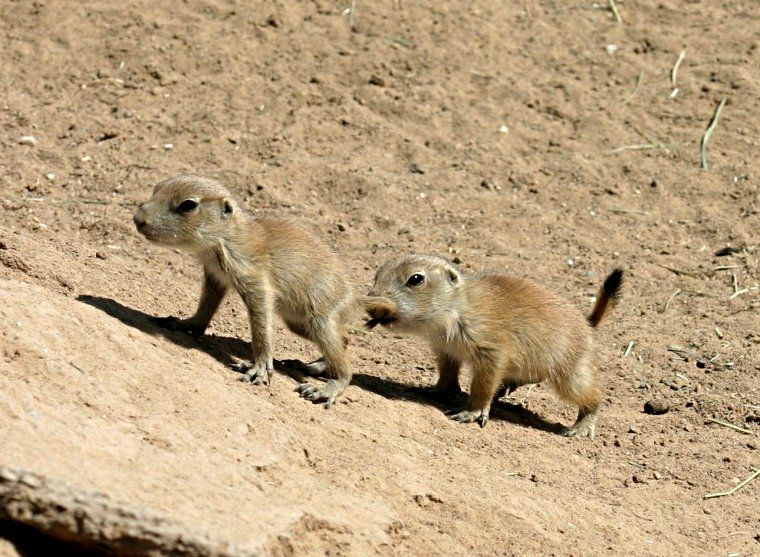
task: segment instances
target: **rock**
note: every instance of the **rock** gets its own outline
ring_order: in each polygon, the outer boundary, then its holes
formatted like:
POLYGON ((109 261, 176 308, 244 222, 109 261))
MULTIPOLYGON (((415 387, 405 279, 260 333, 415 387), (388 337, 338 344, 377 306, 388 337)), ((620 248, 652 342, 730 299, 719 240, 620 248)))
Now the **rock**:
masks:
POLYGON ((730 246, 725 247, 720 249, 716 251, 714 255, 717 257, 721 257, 728 256, 741 252, 741 248, 734 247, 730 246))
POLYGON ((342 232, 346 231, 347 230, 347 226, 344 224, 339 222, 336 226, 339 231, 342 232))
POLYGON ((380 87, 384 87, 385 85, 385 81, 380 77, 376 75, 372 75, 369 79, 369 84, 374 85, 380 87))
MULTIPOLYGON (((66 483, 51 481, 33 472, 0 467, 0 520, 33 527, 45 537, 77 546, 79 550, 85 549, 112 554, 139 556, 160 555, 232 557, 254 556, 255 552, 233 546, 226 540, 216 540, 163 516, 155 515, 142 509, 112 501, 109 497, 89 492, 75 490, 66 483)), ((68 554, 79 554, 74 547, 59 547, 68 554)))
POLYGON ((25 145, 34 146, 38 143, 35 137, 30 135, 24 135, 26 136, 22 136, 17 140, 18 144, 25 145))
POLYGON ((652 415, 660 415, 668 413, 670 409, 669 405, 665 400, 658 399, 647 401, 644 405, 644 413, 652 415))
POLYGON ((416 163, 411 163, 408 168, 409 172, 417 174, 424 174, 425 172, 421 167, 420 165, 416 163))

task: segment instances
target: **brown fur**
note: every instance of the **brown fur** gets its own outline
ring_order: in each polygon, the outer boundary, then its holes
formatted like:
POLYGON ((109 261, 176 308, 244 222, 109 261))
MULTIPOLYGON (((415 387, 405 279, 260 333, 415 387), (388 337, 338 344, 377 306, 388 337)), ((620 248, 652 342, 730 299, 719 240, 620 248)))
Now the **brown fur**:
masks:
POLYGON ((258 384, 269 380, 273 371, 272 341, 273 315, 277 312, 293 332, 316 343, 322 351, 324 358, 307 365, 307 371, 317 372, 331 371, 333 379, 320 386, 305 383, 299 386, 299 393, 310 400, 331 405, 350 382, 351 376, 346 359, 347 338, 344 331, 344 325, 352 298, 350 286, 346 283, 337 257, 320 239, 293 221, 254 218, 242 211, 225 187, 216 181, 196 176, 184 175, 165 180, 157 184, 151 199, 139 207, 134 216, 135 225, 145 237, 158 244, 182 249, 195 255, 204 267, 204 285, 196 314, 187 319, 163 318, 163 325, 197 334, 203 334, 230 286, 239 293, 248 311, 252 340, 252 362, 240 362, 237 368, 245 373, 244 379, 258 384))
MULTIPOLYGON (((574 307, 558 295, 530 281, 499 275, 464 276, 445 260, 428 256, 407 256, 389 261, 378 270, 373 288, 363 302, 370 317, 368 327, 380 324, 393 330, 418 334, 428 339, 436 355, 440 377, 433 389, 436 393, 455 394, 459 392, 459 372, 462 365, 469 365, 473 375, 468 406, 450 417, 456 421, 486 423, 493 397, 503 385, 512 389, 524 384, 548 381, 561 397, 579 407, 578 420, 565 434, 593 436, 602 392, 592 366, 592 326, 574 307), (420 274, 425 278, 422 284, 412 285, 409 278, 420 274)), ((597 323, 617 295, 622 274, 616 270, 617 283, 609 282, 610 289, 602 291, 593 313, 597 323)))

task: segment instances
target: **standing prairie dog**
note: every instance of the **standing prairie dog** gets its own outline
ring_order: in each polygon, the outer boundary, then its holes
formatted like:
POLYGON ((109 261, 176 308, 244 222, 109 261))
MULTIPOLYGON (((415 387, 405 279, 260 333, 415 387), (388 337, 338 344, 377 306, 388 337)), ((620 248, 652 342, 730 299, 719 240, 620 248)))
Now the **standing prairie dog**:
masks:
POLYGON ((530 281, 500 275, 486 274, 466 277, 445 260, 437 257, 413 255, 394 259, 381 266, 376 275, 374 285, 364 303, 369 316, 368 328, 380 324, 395 331, 418 334, 429 341, 436 355, 439 377, 432 389, 438 395, 455 395, 461 392, 458 379, 461 365, 466 364, 471 368, 472 380, 467 407, 449 411, 450 418, 459 422, 476 422, 485 427, 494 396, 503 385, 513 389, 524 384, 548 381, 562 398, 579 407, 578 418, 573 426, 564 430, 564 435, 593 437, 601 393, 592 365, 592 331, 618 296, 622 281, 622 271, 616 269, 606 279, 590 316, 586 318, 566 300, 530 281))
POLYGON ((353 298, 336 255, 319 238, 292 221, 252 217, 246 214, 232 198, 228 190, 217 181, 192 175, 182 175, 159 182, 155 187, 152 198, 137 209, 134 218, 138 231, 151 241, 161 245, 178 248, 195 255, 204 268, 204 283, 197 312, 189 319, 163 318, 158 321, 170 328, 203 335, 230 286, 239 293, 247 309, 251 329, 252 361, 233 366, 246 373, 243 380, 257 384, 269 381, 273 372, 272 333, 274 312, 278 313, 291 331, 317 344, 323 354, 322 358, 306 366, 308 372, 315 374, 329 371, 333 378, 321 385, 302 383, 297 389, 304 398, 330 406, 349 384, 351 377, 346 358, 347 337, 343 328, 353 298))

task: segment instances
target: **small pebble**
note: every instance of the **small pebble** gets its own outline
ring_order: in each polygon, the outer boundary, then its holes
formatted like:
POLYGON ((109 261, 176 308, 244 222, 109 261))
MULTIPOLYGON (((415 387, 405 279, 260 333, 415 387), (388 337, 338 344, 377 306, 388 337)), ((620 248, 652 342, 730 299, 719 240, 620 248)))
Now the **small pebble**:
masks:
POLYGON ((376 75, 372 75, 369 79, 369 84, 374 85, 380 87, 384 87, 385 85, 385 81, 380 77, 376 75))
POLYGON ((650 400, 645 403, 644 408, 644 413, 652 415, 660 415, 665 414, 670 411, 669 405, 666 401, 662 400, 650 400))
POLYGON ((612 44, 610 44, 605 47, 605 51, 606 51, 608 55, 613 55, 618 51, 620 47, 616 45, 612 44))
POLYGON ((337 223, 337 229, 341 232, 343 232, 347 230, 347 226, 345 224, 341 223, 337 223))
POLYGON ((727 246, 720 249, 715 252, 715 256, 719 257, 723 257, 731 255, 742 252, 741 248, 731 246, 727 246))
POLYGON ((163 145, 164 150, 169 151, 174 149, 174 145, 170 143, 168 143, 163 145))
POLYGON ((37 144, 37 140, 34 136, 26 135, 20 137, 17 142, 22 145, 27 145, 34 146, 37 144))
POLYGON ((55 180, 56 176, 54 173, 47 173, 44 175, 47 180, 51 181, 55 180))
POLYGON ((629 433, 634 433, 634 434, 639 432, 639 430, 636 424, 635 423, 631 423, 629 426, 628 434, 629 433))
POLYGON ((653 473, 653 477, 655 480, 659 480, 662 479, 662 475, 659 472, 655 471, 653 473))
POLYGON ((424 171, 419 164, 415 163, 413 163, 408 167, 410 173, 423 174, 425 173, 424 171))
POLYGON ((508 126, 504 125, 501 125, 499 128, 498 132, 502 134, 506 134, 510 131, 509 130, 508 126))

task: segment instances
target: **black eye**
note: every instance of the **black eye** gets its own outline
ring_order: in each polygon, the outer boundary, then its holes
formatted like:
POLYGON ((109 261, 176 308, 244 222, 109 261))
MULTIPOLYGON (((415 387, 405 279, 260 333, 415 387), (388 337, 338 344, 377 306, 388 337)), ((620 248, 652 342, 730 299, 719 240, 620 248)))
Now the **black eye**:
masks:
POLYGON ((419 274, 414 274, 409 277, 409 278, 406 283, 406 285, 411 287, 418 286, 424 283, 425 278, 423 275, 419 274))
POLYGON ((194 210, 198 205, 197 201, 191 199, 187 199, 181 203, 176 209, 180 212, 190 212, 194 210))

